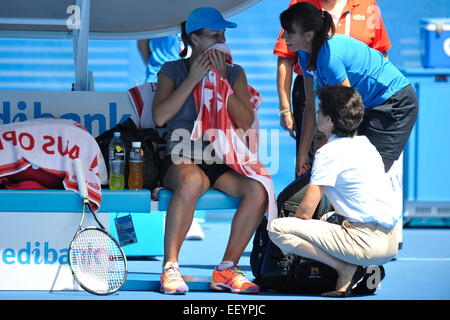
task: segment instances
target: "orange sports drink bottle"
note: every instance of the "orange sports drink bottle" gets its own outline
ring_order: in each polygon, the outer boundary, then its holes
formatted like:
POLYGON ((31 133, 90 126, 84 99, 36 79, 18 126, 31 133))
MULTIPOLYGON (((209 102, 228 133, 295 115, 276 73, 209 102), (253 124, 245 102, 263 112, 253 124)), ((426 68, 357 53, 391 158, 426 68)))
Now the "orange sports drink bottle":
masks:
POLYGON ((143 188, 143 151, 141 148, 141 142, 132 142, 132 148, 130 153, 129 164, 128 189, 132 190, 139 190, 143 188))

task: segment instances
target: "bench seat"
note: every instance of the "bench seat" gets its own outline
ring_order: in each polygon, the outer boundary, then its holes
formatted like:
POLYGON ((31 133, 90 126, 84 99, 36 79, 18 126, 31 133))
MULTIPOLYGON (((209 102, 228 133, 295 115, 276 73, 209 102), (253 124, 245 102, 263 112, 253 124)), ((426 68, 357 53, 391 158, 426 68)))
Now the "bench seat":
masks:
MULTIPOLYGON (((81 209, 81 202, 80 197, 76 192, 65 190, 0 190, 0 212, 79 212, 81 209)), ((173 194, 171 190, 164 189, 159 191, 158 196, 158 201, 152 205, 151 196, 151 192, 145 189, 141 190, 125 190, 115 191, 104 189, 102 192, 102 201, 99 213, 133 212, 138 213, 148 213, 154 210, 165 211, 173 194)), ((210 189, 198 199, 196 210, 236 209, 241 201, 216 190, 210 189)))
MULTIPOLYGON (((118 238, 114 218, 124 214, 130 214, 133 220, 133 224, 138 238, 138 243, 124 246, 124 250, 127 256, 139 257, 144 256, 159 256, 163 254, 164 223, 165 215, 169 202, 173 194, 171 190, 164 189, 159 192, 157 201, 151 201, 151 190, 125 190, 115 191, 104 189, 102 193, 102 202, 98 214, 109 214, 109 230, 114 237, 118 238)), ((1 189, 0 194, 0 223, 9 220, 12 213, 23 213, 33 215, 41 213, 46 215, 60 213, 81 213, 81 202, 79 194, 68 190, 9 190, 1 189), (6 217, 2 220, 2 214, 6 217)), ((199 198, 196 209, 196 217, 204 216, 205 210, 219 210, 234 209, 238 207, 240 200, 227 195, 219 191, 211 189, 199 198)))

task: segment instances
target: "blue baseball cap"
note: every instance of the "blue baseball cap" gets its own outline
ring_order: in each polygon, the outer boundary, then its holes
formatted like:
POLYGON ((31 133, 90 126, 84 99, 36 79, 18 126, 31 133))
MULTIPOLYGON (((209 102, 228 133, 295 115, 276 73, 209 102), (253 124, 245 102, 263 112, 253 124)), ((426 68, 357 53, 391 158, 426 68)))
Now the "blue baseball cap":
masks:
POLYGON ((205 28, 217 31, 223 30, 226 28, 236 28, 238 24, 225 20, 222 15, 217 9, 210 7, 201 7, 192 11, 189 15, 186 22, 186 32, 188 35, 193 32, 200 29, 205 28))

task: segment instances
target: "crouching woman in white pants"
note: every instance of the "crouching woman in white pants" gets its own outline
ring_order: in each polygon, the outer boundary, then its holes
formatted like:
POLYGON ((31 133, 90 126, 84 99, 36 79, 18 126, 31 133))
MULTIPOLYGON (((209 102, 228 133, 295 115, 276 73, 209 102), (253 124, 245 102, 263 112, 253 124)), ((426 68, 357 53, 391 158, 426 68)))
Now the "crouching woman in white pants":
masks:
POLYGON ((319 96, 321 101, 318 112, 318 129, 328 137, 328 142, 316 152, 310 184, 303 200, 293 217, 274 219, 269 226, 269 238, 286 254, 290 253, 319 261, 328 265, 337 271, 338 277, 335 291, 324 293, 323 296, 344 297, 350 295, 352 286, 364 276, 366 267, 373 265, 381 265, 389 261, 397 254, 398 244, 393 229, 397 221, 395 202, 391 195, 391 187, 385 172, 382 158, 376 149, 365 136, 357 136, 356 131, 363 118, 364 108, 361 97, 353 88, 340 85, 321 89, 319 96), (324 194, 344 221, 341 225, 310 219, 324 194))

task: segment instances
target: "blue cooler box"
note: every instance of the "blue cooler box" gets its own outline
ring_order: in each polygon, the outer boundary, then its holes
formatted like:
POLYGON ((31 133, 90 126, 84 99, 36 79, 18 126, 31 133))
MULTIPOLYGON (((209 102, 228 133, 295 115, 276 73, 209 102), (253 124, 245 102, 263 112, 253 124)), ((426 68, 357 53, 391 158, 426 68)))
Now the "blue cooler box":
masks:
POLYGON ((450 18, 428 18, 421 20, 422 27, 421 30, 422 52, 422 63, 425 68, 446 68, 450 67, 450 18))
POLYGON ((419 111, 417 120, 404 150, 403 174, 404 216, 404 223, 408 223, 413 218, 437 218, 450 219, 450 132, 449 128, 450 110, 450 68, 409 68, 401 70, 415 88, 419 102, 419 111))

